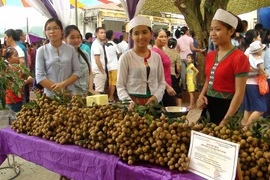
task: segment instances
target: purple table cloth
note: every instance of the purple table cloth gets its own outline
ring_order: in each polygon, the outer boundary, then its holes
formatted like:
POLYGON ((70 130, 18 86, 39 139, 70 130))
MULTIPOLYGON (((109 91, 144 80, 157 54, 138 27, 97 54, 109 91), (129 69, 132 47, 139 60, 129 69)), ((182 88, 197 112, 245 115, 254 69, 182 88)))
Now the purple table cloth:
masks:
POLYGON ((51 141, 45 140, 39 137, 29 136, 25 134, 19 134, 9 128, 0 130, 0 164, 2 164, 6 158, 8 154, 14 154, 24 159, 42 166, 50 170, 55 172, 77 180, 145 180, 196 180, 202 180, 203 178, 189 172, 185 173, 180 173, 176 171, 171 171, 162 167, 150 164, 141 163, 131 166, 119 160, 118 156, 97 151, 93 151, 73 145, 61 145, 51 141))

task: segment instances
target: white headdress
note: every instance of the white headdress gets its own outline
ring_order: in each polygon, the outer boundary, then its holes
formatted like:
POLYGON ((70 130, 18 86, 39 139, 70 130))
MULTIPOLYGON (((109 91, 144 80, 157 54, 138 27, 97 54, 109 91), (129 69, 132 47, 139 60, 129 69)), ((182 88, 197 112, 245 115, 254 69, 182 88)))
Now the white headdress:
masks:
POLYGON ((227 11, 226 11, 222 9, 218 9, 215 14, 213 18, 213 20, 218 20, 230 25, 234 28, 236 29, 238 23, 238 19, 232 14, 227 11))
POLYGON ((149 27, 151 27, 151 23, 150 19, 143 16, 136 16, 129 22, 129 26, 130 30, 135 27, 141 25, 145 25, 149 27))

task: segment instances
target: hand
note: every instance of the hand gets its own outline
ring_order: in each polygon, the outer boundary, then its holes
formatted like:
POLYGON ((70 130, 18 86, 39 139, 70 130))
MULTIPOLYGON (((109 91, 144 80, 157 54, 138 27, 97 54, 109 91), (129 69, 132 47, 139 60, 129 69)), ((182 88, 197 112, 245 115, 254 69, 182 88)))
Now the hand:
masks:
POLYGON ((91 90, 87 90, 92 94, 99 94, 101 93, 92 89, 89 89, 91 90))
POLYGON ((155 96, 151 96, 146 103, 146 105, 152 104, 154 101, 154 103, 158 103, 158 101, 156 97, 155 96))
POLYGON ((197 100, 197 103, 196 104, 199 109, 202 109, 206 107, 208 103, 208 100, 206 96, 202 95, 200 95, 197 100))
POLYGON ((33 78, 31 76, 27 76, 29 77, 25 80, 24 79, 24 83, 25 85, 29 83, 33 82, 33 78))
POLYGON ((65 89, 66 85, 67 84, 63 81, 64 82, 56 83, 51 86, 52 90, 56 90, 65 89))
POLYGON ((130 101, 130 103, 128 107, 128 111, 130 112, 133 111, 135 103, 134 101, 130 101))
POLYGON ((171 96, 175 96, 176 94, 175 90, 170 86, 169 85, 166 89, 167 93, 171 96))
POLYGON ((200 49, 200 51, 201 53, 205 51, 207 49, 200 49))
POLYGON ((224 119, 220 122, 219 126, 223 127, 226 123, 226 120, 224 119))

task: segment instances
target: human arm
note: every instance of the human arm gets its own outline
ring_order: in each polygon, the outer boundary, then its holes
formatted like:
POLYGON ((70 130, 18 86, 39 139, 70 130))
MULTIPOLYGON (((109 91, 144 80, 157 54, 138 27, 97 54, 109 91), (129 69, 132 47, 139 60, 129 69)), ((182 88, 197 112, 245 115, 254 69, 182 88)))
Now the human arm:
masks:
POLYGON ((231 102, 228 110, 226 114, 223 119, 219 125, 223 126, 226 122, 226 118, 228 118, 228 116, 233 116, 238 110, 241 104, 245 93, 246 83, 248 77, 246 76, 239 76, 235 77, 235 93, 231 102))
POLYGON ((20 57, 19 60, 20 64, 26 66, 25 59, 22 57, 20 57))
POLYGON ((159 103, 162 99, 164 94, 164 91, 166 87, 166 83, 164 75, 164 71, 162 62, 160 56, 157 56, 157 71, 158 75, 157 73, 158 83, 158 88, 156 92, 155 91, 154 95, 157 99, 159 103))
POLYGON ((39 84, 45 88, 49 90, 52 90, 51 86, 55 83, 54 82, 48 79, 47 76, 45 61, 44 52, 44 47, 40 47, 42 48, 37 49, 36 56, 35 73, 36 83, 39 84))
POLYGON ((119 59, 122 54, 122 53, 118 45, 116 44, 115 44, 117 57, 118 61, 119 59))
POLYGON ((258 69, 252 68, 254 67, 250 66, 250 72, 258 72, 258 69))
POLYGON ((208 98, 207 100, 206 94, 209 82, 210 81, 206 79, 206 80, 203 87, 201 92, 197 100, 197 103, 196 104, 199 109, 202 109, 206 107, 208 103, 208 98))
POLYGON ((176 55, 178 56, 176 63, 176 69, 177 73, 176 74, 176 78, 178 78, 181 74, 181 60, 179 56, 180 55, 176 55))
POLYGON ((117 92, 118 96, 121 101, 127 100, 131 100, 131 96, 130 98, 128 91, 127 93, 127 83, 129 75, 128 73, 129 73, 128 59, 127 56, 123 55, 122 55, 119 60, 119 65, 117 73, 117 86, 116 84, 117 92))
POLYGON ((176 94, 175 90, 168 84, 166 82, 166 89, 167 93, 171 96, 175 96, 176 94))
POLYGON ((105 74, 105 71, 100 60, 100 55, 94 55, 95 59, 95 61, 101 73, 105 74))
POLYGON ((146 103, 146 105, 154 103, 158 103, 158 101, 157 97, 153 95, 153 96, 150 97, 146 103))
POLYGON ((192 70, 195 72, 194 77, 194 83, 199 72, 199 70, 194 66, 193 65, 192 70))
POLYGON ((258 73, 261 75, 267 75, 266 71, 265 71, 263 63, 257 65, 258 69, 258 73))
POLYGON ((204 52, 204 49, 202 49, 194 47, 194 43, 192 43, 194 42, 190 43, 190 49, 193 51, 200 52, 204 52))
POLYGON ((178 54, 179 53, 180 53, 181 50, 179 44, 178 46, 178 42, 175 48, 178 54))
POLYGON ((88 66, 89 73, 88 88, 88 92, 90 92, 92 94, 100 94, 100 93, 94 90, 93 87, 93 75, 91 65, 90 57, 88 53, 84 51, 81 52, 85 55, 86 59, 84 59, 86 63, 88 62, 87 66, 88 66))
POLYGON ((89 73, 89 80, 88 87, 89 85, 88 90, 91 94, 100 94, 100 93, 94 90, 93 87, 93 76, 91 67, 90 66, 89 73))

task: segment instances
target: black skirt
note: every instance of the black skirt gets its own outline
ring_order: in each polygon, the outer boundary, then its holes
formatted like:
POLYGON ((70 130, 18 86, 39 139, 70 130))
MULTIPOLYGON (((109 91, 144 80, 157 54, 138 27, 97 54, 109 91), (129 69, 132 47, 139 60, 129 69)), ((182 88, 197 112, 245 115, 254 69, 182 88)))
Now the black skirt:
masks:
POLYGON ((165 92, 163 96, 163 98, 161 104, 162 105, 165 107, 168 106, 177 106, 177 103, 176 96, 171 96, 167 93, 166 89, 165 92))
POLYGON ((182 99, 182 89, 180 85, 179 84, 180 78, 181 77, 177 78, 173 75, 171 75, 172 85, 172 86, 176 93, 176 98, 182 99))
POLYGON ((210 122, 214 123, 217 125, 219 125, 221 121, 222 121, 228 110, 232 99, 226 99, 218 98, 207 96, 208 102, 208 103, 207 107, 203 109, 201 116, 201 117, 206 118, 207 118, 207 111, 209 114, 210 118, 210 122))

